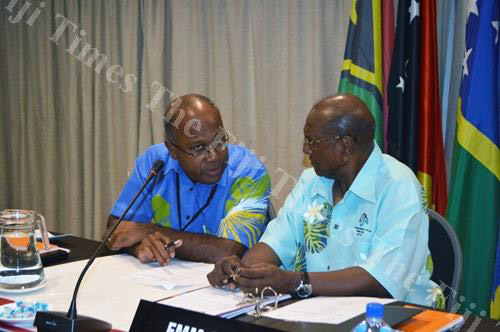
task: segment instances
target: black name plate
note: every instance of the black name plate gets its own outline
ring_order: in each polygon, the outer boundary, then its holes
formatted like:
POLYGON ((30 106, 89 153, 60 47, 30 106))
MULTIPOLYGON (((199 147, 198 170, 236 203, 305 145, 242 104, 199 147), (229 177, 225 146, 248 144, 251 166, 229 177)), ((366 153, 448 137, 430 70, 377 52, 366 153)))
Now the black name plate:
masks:
POLYGON ((130 330, 132 332, 154 331, 163 332, 224 332, 228 331, 249 332, 272 332, 281 331, 272 328, 256 325, 235 320, 222 318, 157 303, 144 300, 141 300, 134 317, 130 330))

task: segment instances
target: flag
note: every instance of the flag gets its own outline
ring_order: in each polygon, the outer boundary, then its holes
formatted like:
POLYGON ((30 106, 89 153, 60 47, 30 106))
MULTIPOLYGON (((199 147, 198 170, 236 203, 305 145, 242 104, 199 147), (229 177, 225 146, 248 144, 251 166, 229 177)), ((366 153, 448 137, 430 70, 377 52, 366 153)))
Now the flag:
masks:
POLYGON ((348 32, 339 88, 339 93, 347 93, 355 95, 362 99, 369 108, 375 119, 376 126, 375 135, 375 139, 378 145, 383 149, 383 138, 382 81, 383 74, 382 69, 381 14, 381 0, 369 0, 359 1, 353 0, 348 32))
POLYGON ((493 284, 493 279, 500 213, 500 156, 499 143, 500 87, 499 83, 500 73, 499 33, 500 1, 496 0, 473 0, 467 14, 465 52, 463 61, 462 78, 457 108, 457 119, 456 140, 454 149, 449 203, 447 217, 457 232, 462 246, 464 265, 460 295, 464 296, 463 306, 481 316, 485 315, 491 305, 491 313, 497 313, 500 299, 496 296, 499 292, 497 283, 493 284), (496 291, 492 295, 492 284, 496 291))
MULTIPOLYGON (((442 127, 443 141, 446 147, 446 140, 447 122, 451 121, 455 122, 456 118, 450 119, 448 118, 449 108, 450 87, 452 86, 452 67, 454 46, 453 48, 455 32, 456 1, 449 1, 444 4, 448 6, 443 10, 447 10, 449 18, 447 25, 445 36, 443 38, 443 45, 440 47, 444 48, 444 57, 445 59, 444 64, 443 77, 441 81, 442 92, 441 97, 441 107, 442 127)), ((450 112, 452 117, 456 112, 450 112)))
POLYGON ((400 0, 398 4, 395 44, 393 53, 388 86, 388 102, 389 112, 388 116, 387 139, 388 145, 387 152, 408 166, 416 173, 418 156, 417 152, 418 132, 419 85, 420 47, 420 27, 421 23, 420 12, 420 3, 414 0, 400 0))
POLYGON ((388 111, 388 97, 386 92, 389 79, 390 69, 394 44, 395 29, 394 20, 394 5, 393 0, 382 0, 382 24, 383 66, 383 117, 384 139, 384 153, 387 148, 387 133, 388 111))
POLYGON ((435 1, 400 0, 398 6, 395 48, 393 54, 387 91, 389 108, 387 136, 388 145, 387 152, 410 167, 417 175, 425 191, 430 207, 442 214, 446 212, 447 200, 446 171, 442 134, 439 89, 437 51, 435 1))
POLYGON ((493 319, 500 319, 500 227, 498 235, 496 257, 496 262, 494 270, 493 282, 492 295, 490 307, 490 317, 493 319))
POLYGON ((444 157, 444 150, 442 134, 439 88, 437 50, 436 23, 436 5, 435 0, 426 0, 421 3, 421 35, 420 80, 420 102, 418 116, 419 120, 418 129, 418 159, 417 176, 425 191, 429 207, 444 215, 447 207, 446 167, 444 157))

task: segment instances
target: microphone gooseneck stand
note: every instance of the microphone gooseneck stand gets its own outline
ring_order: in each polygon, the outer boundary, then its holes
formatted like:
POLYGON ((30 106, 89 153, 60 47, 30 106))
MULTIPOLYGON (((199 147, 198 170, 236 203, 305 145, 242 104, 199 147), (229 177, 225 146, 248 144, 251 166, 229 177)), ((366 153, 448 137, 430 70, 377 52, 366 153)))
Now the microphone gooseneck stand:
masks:
POLYGON ((79 288, 85 274, 95 259, 102 251, 106 243, 118 226, 122 221, 129 210, 143 191, 152 178, 156 176, 163 167, 164 163, 162 160, 156 160, 153 165, 151 170, 146 180, 122 215, 114 224, 95 252, 93 254, 82 271, 78 279, 74 290, 72 300, 68 312, 48 311, 41 311, 36 313, 34 324, 39 332, 51 331, 66 332, 75 332, 90 331, 94 332, 111 330, 112 326, 110 323, 97 319, 86 316, 77 316, 76 300, 79 288))

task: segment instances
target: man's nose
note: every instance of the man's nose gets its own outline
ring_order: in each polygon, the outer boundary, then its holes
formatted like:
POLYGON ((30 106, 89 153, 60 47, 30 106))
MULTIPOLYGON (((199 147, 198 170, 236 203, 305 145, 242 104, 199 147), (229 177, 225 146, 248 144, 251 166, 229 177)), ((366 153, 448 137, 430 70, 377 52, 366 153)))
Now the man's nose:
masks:
POLYGON ((304 141, 303 146, 303 152, 304 154, 309 156, 312 152, 311 146, 308 143, 307 145, 304 141))
POLYGON ((216 149, 214 149, 208 148, 207 151, 206 160, 208 161, 212 161, 216 160, 218 156, 217 153, 216 149))

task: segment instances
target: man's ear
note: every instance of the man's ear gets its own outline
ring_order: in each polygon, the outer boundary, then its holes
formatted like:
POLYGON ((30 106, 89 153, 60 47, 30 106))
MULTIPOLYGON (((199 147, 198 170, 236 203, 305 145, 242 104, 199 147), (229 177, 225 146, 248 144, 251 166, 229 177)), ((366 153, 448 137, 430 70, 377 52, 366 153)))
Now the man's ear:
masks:
POLYGON ((340 138, 340 141, 343 147, 344 151, 344 156, 347 158, 345 159, 350 159, 352 155, 354 146, 354 139, 350 136, 344 136, 340 138))
POLYGON ((177 151, 173 145, 167 140, 165 140, 164 143, 167 148, 169 152, 171 157, 176 160, 177 160, 177 151))

